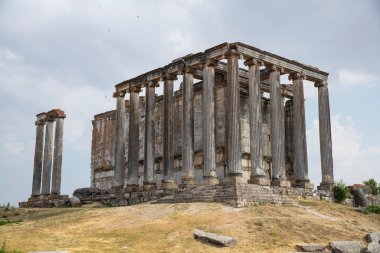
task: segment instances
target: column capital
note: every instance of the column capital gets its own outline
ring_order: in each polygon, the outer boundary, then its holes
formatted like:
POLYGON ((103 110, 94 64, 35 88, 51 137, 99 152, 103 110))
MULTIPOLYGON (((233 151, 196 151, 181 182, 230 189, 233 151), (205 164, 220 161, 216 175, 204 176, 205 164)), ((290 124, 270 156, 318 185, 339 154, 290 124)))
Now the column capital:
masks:
POLYGON ((56 118, 66 118, 65 112, 63 110, 59 109, 54 109, 50 111, 49 110, 48 115, 51 115, 56 118))
POLYGON ((164 81, 167 80, 177 80, 177 75, 176 73, 164 72, 162 76, 162 78, 164 81))
POLYGON ((142 91, 140 90, 142 90, 140 86, 132 86, 130 87, 128 92, 131 93, 138 93, 142 91))
POLYGON ((113 93, 113 97, 115 98, 120 97, 124 97, 126 92, 127 91, 117 91, 113 93))
POLYGON ((201 66, 202 64, 202 68, 210 66, 211 67, 215 67, 217 66, 219 61, 216 59, 209 58, 204 60, 203 59, 201 66))
POLYGON ((302 73, 290 73, 288 77, 288 80, 306 80, 306 75, 305 75, 302 73))
POLYGON ((181 69, 180 74, 182 74, 182 75, 186 73, 189 74, 193 74, 193 75, 195 74, 197 69, 195 67, 189 66, 184 66, 182 70, 181 69))
POLYGON ((284 73, 284 69, 281 67, 277 65, 273 64, 266 64, 265 67, 266 65, 266 70, 270 72, 278 71, 279 72, 282 74, 284 73))
POLYGON ((261 61, 253 58, 248 58, 244 61, 244 65, 247 66, 255 65, 262 66, 265 64, 261 61))
POLYGON ((319 80, 321 81, 316 81, 314 85, 315 87, 320 88, 318 87, 323 87, 328 85, 329 84, 325 81, 319 80))
POLYGON ((36 127, 37 126, 41 126, 45 125, 46 121, 45 119, 40 119, 36 121, 35 122, 36 127))
POLYGON ((47 117, 45 112, 41 113, 40 113, 36 115, 37 119, 35 122, 35 125, 45 125, 46 121, 46 117, 47 117))
POLYGON ((154 80, 153 80, 145 82, 145 85, 143 86, 148 87, 159 87, 159 83, 160 79, 156 79, 154 80))
POLYGON ((231 48, 225 53, 223 54, 224 58, 229 58, 227 57, 234 56, 240 58, 241 56, 240 52, 237 49, 231 48))

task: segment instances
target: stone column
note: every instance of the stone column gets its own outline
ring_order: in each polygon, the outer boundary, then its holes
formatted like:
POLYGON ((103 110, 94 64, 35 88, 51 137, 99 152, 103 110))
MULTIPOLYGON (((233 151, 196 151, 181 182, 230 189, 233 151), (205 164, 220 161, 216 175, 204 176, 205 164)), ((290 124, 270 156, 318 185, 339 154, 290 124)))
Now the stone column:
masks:
POLYGON ((45 136, 44 152, 43 163, 43 168, 42 185, 41 194, 44 195, 49 195, 50 193, 51 178, 52 156, 52 146, 53 136, 52 138, 53 130, 53 126, 55 118, 48 114, 47 117, 45 136))
POLYGON ((240 96, 239 73, 239 68, 238 63, 239 55, 237 51, 232 49, 226 54, 227 58, 227 120, 227 152, 228 176, 242 176, 241 158, 242 156, 241 152, 240 133, 240 96))
POLYGON ((63 130, 64 118, 66 117, 65 113, 61 110, 55 110, 56 112, 56 127, 55 131, 54 150, 53 168, 52 177, 52 188, 51 193, 53 194, 60 195, 61 185, 61 178, 62 160, 63 138, 63 130))
POLYGON ((216 173, 216 164, 215 133, 215 67, 219 62, 215 60, 209 59, 203 64, 203 84, 202 107, 202 122, 203 130, 202 134, 203 142, 203 152, 204 162, 203 160, 204 167, 203 176, 203 180, 205 184, 213 185, 218 184, 218 181, 216 173))
POLYGON ((117 99, 116 116, 116 126, 115 145, 114 164, 115 168, 114 169, 114 174, 112 184, 113 187, 124 187, 125 158, 125 92, 115 92, 113 96, 117 99))
POLYGON ((35 122, 36 128, 36 140, 35 147, 34 166, 33 175, 32 192, 32 196, 35 196, 40 195, 41 187, 41 181, 43 150, 43 142, 44 132, 46 113, 42 113, 37 115, 37 121, 35 122))
POLYGON ((129 120, 129 128, 128 151, 128 174, 127 191, 137 191, 139 187, 139 175, 138 171, 139 167, 139 123, 140 119, 139 106, 139 93, 142 89, 139 87, 131 87, 130 92, 130 97, 129 120))
POLYGON ((145 127, 144 150, 144 188, 149 189, 155 186, 153 172, 154 174, 155 154, 155 124, 154 120, 155 98, 155 87, 158 87, 158 81, 154 81, 147 83, 146 87, 145 114, 145 127))
POLYGON ((280 84, 280 70, 277 66, 273 65, 268 68, 269 72, 270 90, 270 102, 271 124, 271 142, 272 164, 272 185, 276 186, 285 187, 290 187, 290 182, 286 181, 285 168, 285 133, 284 110, 283 99, 280 84))
POLYGON ((306 77, 303 75, 298 73, 294 73, 289 75, 289 79, 293 81, 293 131, 294 157, 295 182, 297 187, 312 189, 313 187, 308 177, 308 164, 307 151, 306 132, 305 111, 303 81, 306 77))
POLYGON ((318 89, 318 95, 319 117, 319 127, 320 145, 321 163, 322 177, 322 181, 318 189, 323 190, 331 190, 334 182, 333 165, 332 146, 331 129, 330 114, 329 97, 328 86, 326 82, 318 82, 314 84, 318 89))
POLYGON ((166 74, 164 77, 164 107, 163 118, 164 122, 163 137, 163 161, 164 165, 163 171, 164 173, 162 183, 162 187, 165 189, 178 188, 173 175, 174 155, 174 139, 173 116, 173 103, 174 81, 178 78, 173 74, 166 74))
POLYGON ((249 77, 248 83, 249 93, 249 101, 250 135, 250 147, 251 169, 251 174, 249 182, 250 183, 262 185, 269 185, 270 181, 265 178, 265 173, 263 167, 262 139, 262 126, 261 103, 261 94, 260 71, 260 63, 253 59, 248 59, 250 60, 245 61, 245 65, 247 65, 249 69, 248 73, 249 77))
POLYGON ((192 69, 186 67, 184 71, 183 77, 182 100, 183 117, 182 124, 182 170, 183 174, 182 177, 182 181, 183 185, 187 187, 195 185, 194 178, 194 141, 193 137, 194 131, 194 124, 193 105, 194 97, 193 80, 193 76, 192 69))

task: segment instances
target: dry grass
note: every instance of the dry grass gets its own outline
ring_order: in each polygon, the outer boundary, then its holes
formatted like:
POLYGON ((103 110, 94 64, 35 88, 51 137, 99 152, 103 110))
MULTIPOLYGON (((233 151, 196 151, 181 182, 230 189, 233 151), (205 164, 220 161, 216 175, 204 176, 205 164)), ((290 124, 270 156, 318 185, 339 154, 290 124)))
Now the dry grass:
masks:
POLYGON ((17 219, 23 219, 21 223, 13 223, 0 226, 0 242, 6 240, 9 247, 23 251, 40 250, 66 250, 72 252, 282 252, 294 249, 294 245, 301 242, 310 243, 326 243, 331 240, 340 240, 361 239, 369 232, 380 229, 380 215, 365 215, 351 208, 340 205, 318 201, 300 201, 298 206, 283 206, 263 205, 237 209, 215 203, 171 204, 152 205, 148 203, 129 207, 107 208, 29 209, 18 209, 17 219), (237 244, 231 248, 218 248, 195 241, 192 232, 194 228, 231 236, 237 238, 237 244))

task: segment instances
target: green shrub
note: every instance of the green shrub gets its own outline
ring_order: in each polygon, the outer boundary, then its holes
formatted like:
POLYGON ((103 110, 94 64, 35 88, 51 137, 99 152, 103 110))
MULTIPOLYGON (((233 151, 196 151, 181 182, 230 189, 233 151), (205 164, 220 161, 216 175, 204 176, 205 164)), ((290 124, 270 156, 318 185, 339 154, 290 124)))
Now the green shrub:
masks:
POLYGON ((379 194, 380 190, 380 183, 378 184, 375 179, 371 178, 369 180, 365 181, 363 181, 363 184, 367 185, 371 190, 373 195, 375 195, 379 194))
POLYGON ((367 206, 364 212, 365 212, 365 214, 373 213, 378 214, 380 214, 380 206, 378 205, 371 205, 367 206))
POLYGON ((335 201, 339 203, 343 201, 348 197, 349 193, 349 189, 347 185, 341 180, 338 182, 334 182, 333 189, 335 201))
POLYGON ((11 250, 7 249, 6 245, 6 241, 4 240, 0 249, 0 253, 21 253, 21 251, 13 250, 11 250))

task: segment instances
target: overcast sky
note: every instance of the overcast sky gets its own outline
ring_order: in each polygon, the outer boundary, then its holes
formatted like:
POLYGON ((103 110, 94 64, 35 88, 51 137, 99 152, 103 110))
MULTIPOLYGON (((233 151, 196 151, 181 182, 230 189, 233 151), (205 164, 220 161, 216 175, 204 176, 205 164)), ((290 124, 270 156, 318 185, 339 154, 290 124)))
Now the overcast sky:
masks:
MULTIPOLYGON (((91 120, 95 114, 114 109, 117 102, 112 98, 115 84, 158 67, 164 66, 172 60, 190 53, 195 53, 224 42, 242 42, 276 54, 314 66, 330 73, 329 81, 333 142, 334 170, 336 179, 342 179, 348 183, 358 183, 373 176, 380 182, 380 48, 380 2, 375 0, 307 1, 302 0, 274 1, 173 0, 169 1, 110 1, 38 0, 34 1, 0 0, 0 204, 10 202, 14 205, 29 198, 31 191, 35 138, 35 114, 55 108, 62 108, 67 114, 64 129, 64 139, 62 185, 62 193, 71 195, 76 188, 90 186, 91 120)), ((320 182, 317 91, 311 84, 306 82, 306 112, 310 178, 317 186, 320 182)))

